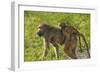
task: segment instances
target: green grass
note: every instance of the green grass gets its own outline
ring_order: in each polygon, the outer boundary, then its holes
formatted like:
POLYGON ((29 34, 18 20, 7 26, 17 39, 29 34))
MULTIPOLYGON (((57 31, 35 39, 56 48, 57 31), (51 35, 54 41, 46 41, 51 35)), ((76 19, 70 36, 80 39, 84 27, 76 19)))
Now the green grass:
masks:
MULTIPOLYGON (((36 35, 36 32, 37 34, 39 24, 43 23, 47 23, 51 25, 52 26, 59 27, 58 24, 58 23, 63 22, 68 23, 68 25, 71 25, 78 29, 79 31, 85 35, 86 39, 88 42, 89 45, 90 43, 90 14, 86 14, 72 13, 62 13, 58 12, 60 13, 54 12, 42 12, 28 11, 24 11, 24 26, 25 24, 24 29, 24 59, 25 63, 27 60, 27 62, 30 61, 41 61, 42 59, 43 48, 44 48, 43 42, 43 38, 36 35)), ((47 60, 56 60, 56 59, 53 47, 54 46, 50 45, 50 51, 46 59, 47 60)), ((60 46, 60 60, 64 60, 65 59, 65 55, 63 51, 63 46, 60 46)))

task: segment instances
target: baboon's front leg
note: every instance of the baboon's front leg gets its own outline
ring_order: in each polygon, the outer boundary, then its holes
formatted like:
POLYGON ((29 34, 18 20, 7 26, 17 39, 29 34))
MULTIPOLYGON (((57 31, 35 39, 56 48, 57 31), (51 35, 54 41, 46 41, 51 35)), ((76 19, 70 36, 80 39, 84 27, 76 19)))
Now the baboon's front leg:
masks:
POLYGON ((59 46, 57 44, 53 44, 53 45, 56 49, 55 56, 56 54, 56 59, 59 59, 59 46))
POLYGON ((44 48, 43 55, 43 59, 45 59, 48 53, 49 49, 49 43, 45 38, 44 43, 44 48))

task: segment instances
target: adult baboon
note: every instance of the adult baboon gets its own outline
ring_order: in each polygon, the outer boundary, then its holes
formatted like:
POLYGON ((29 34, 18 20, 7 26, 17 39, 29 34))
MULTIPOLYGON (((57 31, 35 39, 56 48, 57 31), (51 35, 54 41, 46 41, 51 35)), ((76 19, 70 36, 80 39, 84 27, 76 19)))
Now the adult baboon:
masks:
POLYGON ((66 39, 65 38, 65 42, 64 45, 65 43, 64 52, 67 54, 69 54, 67 55, 74 59, 77 59, 76 53, 75 53, 77 45, 77 36, 79 38, 80 48, 81 50, 81 42, 80 38, 81 36, 84 41, 87 49, 88 57, 90 57, 89 48, 85 38, 83 34, 78 31, 78 30, 71 26, 69 26, 64 23, 60 23, 60 25, 59 25, 61 28, 63 34, 66 39))
POLYGON ((43 58, 47 56, 49 48, 49 44, 51 43, 56 49, 56 56, 58 60, 59 58, 59 48, 58 44, 62 45, 64 43, 64 39, 61 29, 55 27, 45 24, 41 24, 39 27, 39 31, 37 33, 38 35, 44 37, 45 43, 45 47, 44 51, 43 58))

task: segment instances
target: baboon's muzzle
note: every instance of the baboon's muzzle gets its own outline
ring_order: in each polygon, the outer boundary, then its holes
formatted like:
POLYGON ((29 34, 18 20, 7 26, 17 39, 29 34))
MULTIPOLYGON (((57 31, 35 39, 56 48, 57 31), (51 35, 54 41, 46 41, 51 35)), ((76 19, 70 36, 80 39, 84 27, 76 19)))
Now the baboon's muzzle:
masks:
POLYGON ((37 35, 41 37, 42 36, 42 32, 40 30, 39 32, 38 30, 37 35))

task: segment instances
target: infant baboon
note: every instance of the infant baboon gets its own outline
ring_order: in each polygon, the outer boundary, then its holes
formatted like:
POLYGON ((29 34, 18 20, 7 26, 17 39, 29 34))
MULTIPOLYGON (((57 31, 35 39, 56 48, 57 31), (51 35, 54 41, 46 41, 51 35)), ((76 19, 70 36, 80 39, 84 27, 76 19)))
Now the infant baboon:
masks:
POLYGON ((81 50, 81 42, 80 38, 81 36, 84 41, 87 49, 88 56, 90 59, 90 55, 88 45, 85 38, 83 34, 78 31, 78 30, 71 26, 69 26, 64 23, 60 23, 60 25, 58 26, 60 26, 64 37, 66 38, 65 41, 64 46, 65 44, 64 51, 66 54, 69 54, 67 55, 74 59, 77 59, 76 53, 75 53, 77 45, 77 36, 79 38, 80 48, 81 50))
POLYGON ((64 39, 61 29, 55 27, 45 24, 41 24, 39 27, 39 31, 37 33, 38 35, 44 37, 45 43, 45 47, 44 51, 43 58, 46 57, 49 51, 49 44, 51 43, 56 49, 56 55, 58 60, 59 58, 59 48, 58 44, 62 45, 64 43, 64 39))

